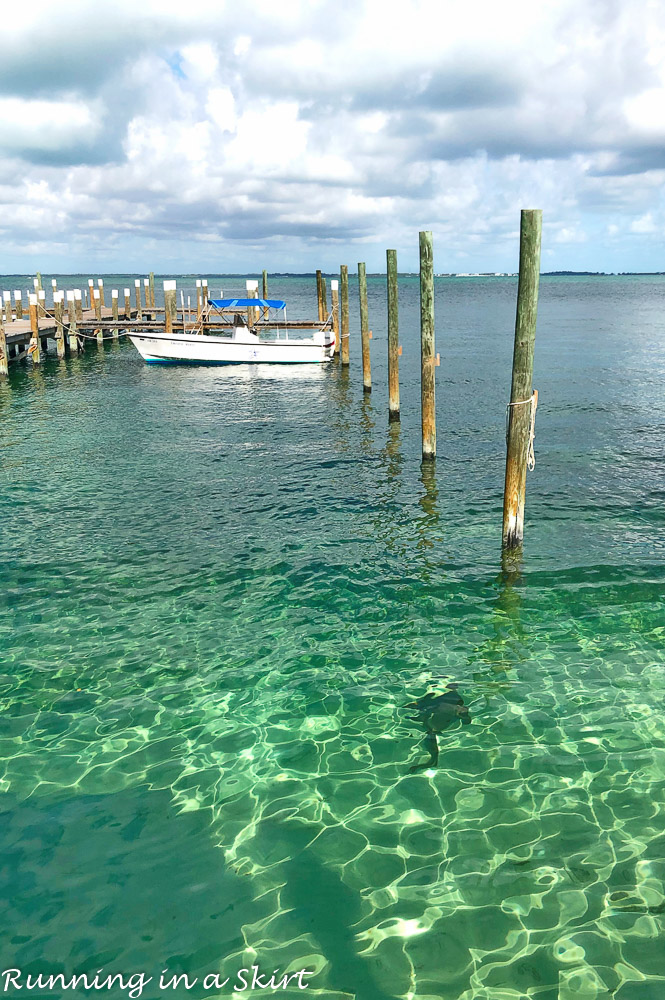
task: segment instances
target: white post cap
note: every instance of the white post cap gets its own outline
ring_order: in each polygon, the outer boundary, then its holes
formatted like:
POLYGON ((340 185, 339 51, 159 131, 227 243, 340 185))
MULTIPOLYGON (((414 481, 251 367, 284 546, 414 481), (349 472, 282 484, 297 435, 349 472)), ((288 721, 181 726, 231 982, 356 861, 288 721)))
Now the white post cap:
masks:
POLYGON ((196 288, 200 288, 202 283, 201 280, 202 279, 196 279, 196 288))
POLYGON ((112 298, 118 298, 118 290, 114 289, 111 291, 112 298))
POLYGON ((74 296, 76 300, 81 300, 82 298, 82 291, 79 289, 75 289, 74 292, 74 296))
POLYGON ((149 278, 144 278, 143 281, 144 286, 149 286, 149 278))
POLYGON ((163 283, 163 287, 164 291, 176 290, 176 280, 165 280, 163 283))
POLYGON ((258 280, 246 280, 246 289, 249 290, 254 290, 254 289, 258 290, 259 285, 258 280))
POLYGON ((331 290, 333 291, 337 291, 338 289, 338 280, 331 280, 331 290))
POLYGON ((35 289, 38 289, 39 282, 37 278, 34 278, 33 280, 33 284, 35 289))
POLYGON ((15 290, 14 292, 14 296, 15 300, 18 299, 22 299, 22 294, 21 290, 15 290))
POLYGON ((89 286, 93 286, 94 284, 94 280, 93 278, 89 278, 88 280, 88 284, 89 286))
POLYGON ((206 287, 208 286, 208 282, 207 279, 201 279, 201 284, 206 287))
POLYGON ((46 295, 45 291, 42 289, 38 291, 38 295, 40 299, 43 298, 45 299, 46 295))
POLYGON ((57 281, 54 277, 51 281, 52 286, 54 289, 57 288, 57 281))
POLYGON ((100 299, 100 293, 98 289, 94 289, 93 293, 93 297, 96 299, 100 299))
POLYGON ((33 305, 37 305, 38 303, 37 297, 38 296, 33 293, 29 293, 29 302, 31 306, 33 305))
POLYGON ((134 281, 135 287, 140 287, 140 281, 139 279, 135 279, 135 283, 134 281))
POLYGON ((130 290, 129 288, 125 288, 124 291, 124 295, 125 297, 129 297, 130 295, 130 290))
POLYGON ((8 291, 4 291, 3 294, 3 300, 6 302, 11 302, 11 293, 8 291))
POLYGON ((66 295, 68 303, 69 302, 73 302, 75 299, 75 292, 73 291, 67 291, 66 295))
POLYGON ((104 283, 102 278, 98 278, 98 286, 101 287, 102 287, 104 283))

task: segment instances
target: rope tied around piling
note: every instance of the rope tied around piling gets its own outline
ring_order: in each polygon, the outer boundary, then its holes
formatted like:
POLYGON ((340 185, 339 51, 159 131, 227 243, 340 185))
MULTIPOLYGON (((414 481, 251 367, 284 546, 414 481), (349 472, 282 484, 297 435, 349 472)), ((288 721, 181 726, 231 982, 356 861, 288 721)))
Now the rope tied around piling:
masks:
POLYGON ((531 413, 529 437, 527 452, 527 469, 532 472, 536 464, 534 447, 535 431, 535 421, 538 402, 538 390, 533 390, 532 396, 527 399, 508 403, 506 407, 506 437, 508 437, 508 426, 510 407, 520 406, 526 404, 531 404, 531 413))

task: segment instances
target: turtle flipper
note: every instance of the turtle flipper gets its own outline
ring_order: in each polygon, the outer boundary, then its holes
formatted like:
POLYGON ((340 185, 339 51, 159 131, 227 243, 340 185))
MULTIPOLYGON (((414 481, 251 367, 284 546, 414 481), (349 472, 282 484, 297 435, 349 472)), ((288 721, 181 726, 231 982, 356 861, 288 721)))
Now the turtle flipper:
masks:
POLYGON ((438 766, 439 750, 436 733, 430 731, 426 735, 424 741, 424 748, 430 755, 430 759, 418 765, 413 766, 409 769, 409 773, 414 773, 427 768, 438 766))

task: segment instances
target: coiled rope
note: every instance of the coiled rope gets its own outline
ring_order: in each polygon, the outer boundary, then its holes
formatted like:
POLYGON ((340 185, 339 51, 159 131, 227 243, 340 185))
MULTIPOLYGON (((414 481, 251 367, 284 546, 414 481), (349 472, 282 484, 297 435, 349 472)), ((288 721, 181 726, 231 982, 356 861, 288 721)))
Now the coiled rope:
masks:
POLYGON ((533 471, 536 463, 534 447, 535 431, 535 421, 538 402, 538 390, 533 390, 532 396, 525 400, 517 401, 508 403, 506 409, 506 436, 508 436, 509 419, 510 407, 531 404, 529 439, 527 453, 527 467, 529 471, 533 471))

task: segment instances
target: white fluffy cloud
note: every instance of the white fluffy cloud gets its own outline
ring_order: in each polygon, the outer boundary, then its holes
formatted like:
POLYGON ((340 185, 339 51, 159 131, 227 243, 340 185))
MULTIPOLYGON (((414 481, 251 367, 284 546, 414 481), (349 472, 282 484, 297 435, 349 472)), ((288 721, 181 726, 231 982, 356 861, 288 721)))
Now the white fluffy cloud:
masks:
POLYGON ((332 268, 363 253, 371 269, 383 266, 385 245, 398 247, 403 268, 414 268, 418 228, 434 229, 438 270, 513 269, 519 207, 543 207, 547 268, 661 269, 665 168, 665 12, 649 0, 598 3, 467 0, 362 0, 354 4, 328 0, 250 0, 244 7, 210 2, 103 2, 95 7, 67 0, 56 8, 43 0, 3 20, 3 59, 0 69, 0 227, 3 236, 0 269, 9 272, 40 265, 67 270, 85 266, 233 270, 259 265, 278 270, 332 268))

